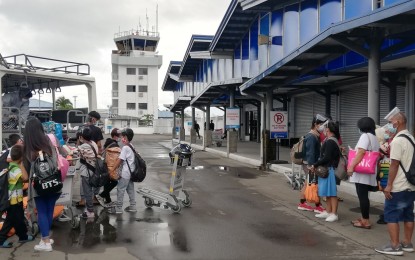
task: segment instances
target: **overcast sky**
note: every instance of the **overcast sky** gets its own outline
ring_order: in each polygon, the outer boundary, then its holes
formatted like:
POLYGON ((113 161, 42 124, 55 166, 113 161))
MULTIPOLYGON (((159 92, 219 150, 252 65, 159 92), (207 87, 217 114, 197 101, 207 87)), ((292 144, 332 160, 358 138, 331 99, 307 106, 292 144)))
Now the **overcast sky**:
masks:
MULTIPOLYGON (((156 4, 159 8, 159 30, 161 39, 158 48, 159 54, 163 56, 163 65, 159 71, 159 105, 173 103, 173 94, 169 92, 161 92, 161 86, 170 60, 182 60, 192 34, 201 34, 214 35, 229 5, 231 0, 29 0, 0 0, 0 53, 5 56, 23 53, 32 55, 90 64, 91 70, 91 76, 95 77, 98 96, 97 100, 98 108, 107 108, 111 103, 111 50, 116 49, 113 39, 114 33, 137 28, 141 19, 141 25, 145 28, 146 8, 148 13, 150 29, 156 22, 156 4)), ((77 95, 77 107, 87 107, 87 93, 85 87, 70 87, 63 90, 62 94, 73 102, 73 96, 77 95)), ((45 95, 40 98, 51 102, 51 98, 45 95)))

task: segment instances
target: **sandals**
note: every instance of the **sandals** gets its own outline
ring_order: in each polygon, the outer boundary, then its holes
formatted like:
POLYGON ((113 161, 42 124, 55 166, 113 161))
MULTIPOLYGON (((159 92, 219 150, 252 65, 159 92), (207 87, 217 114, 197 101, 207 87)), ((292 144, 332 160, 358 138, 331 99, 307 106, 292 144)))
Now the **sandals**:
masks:
POLYGON ((6 240, 7 241, 4 241, 1 245, 0 243, 0 248, 12 248, 13 244, 13 243, 6 240))
POLYGON ((367 229, 371 229, 371 225, 369 224, 365 224, 360 221, 358 222, 357 222, 353 224, 353 227, 367 229))

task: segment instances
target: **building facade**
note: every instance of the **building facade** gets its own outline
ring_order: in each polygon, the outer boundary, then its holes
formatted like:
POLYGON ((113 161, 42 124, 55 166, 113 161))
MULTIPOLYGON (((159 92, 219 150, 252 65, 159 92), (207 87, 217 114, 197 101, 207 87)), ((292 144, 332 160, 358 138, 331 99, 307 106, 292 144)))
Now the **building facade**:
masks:
POLYGON ((152 115, 154 119, 158 119, 158 71, 162 64, 162 56, 157 54, 157 46, 160 39, 158 32, 152 32, 141 30, 133 30, 129 31, 116 33, 114 39, 117 49, 112 52, 112 96, 111 117, 115 125, 118 117, 123 119, 123 124, 134 128, 139 126, 137 122, 141 118, 146 115, 152 115))

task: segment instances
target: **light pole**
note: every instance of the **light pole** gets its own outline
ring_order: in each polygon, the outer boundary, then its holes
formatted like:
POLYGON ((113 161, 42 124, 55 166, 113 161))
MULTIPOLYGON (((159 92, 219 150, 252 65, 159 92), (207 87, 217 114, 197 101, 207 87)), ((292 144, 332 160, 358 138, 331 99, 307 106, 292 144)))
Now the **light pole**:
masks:
POLYGON ((73 96, 74 100, 74 108, 76 108, 76 100, 77 96, 73 96))

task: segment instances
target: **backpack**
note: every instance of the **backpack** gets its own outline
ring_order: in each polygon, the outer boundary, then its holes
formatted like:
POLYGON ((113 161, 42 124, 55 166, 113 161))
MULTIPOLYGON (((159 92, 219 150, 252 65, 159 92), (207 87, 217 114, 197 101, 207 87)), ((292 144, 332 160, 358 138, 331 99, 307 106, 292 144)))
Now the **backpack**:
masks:
POLYGON ((0 157, 0 213, 8 208, 10 204, 9 203, 9 198, 8 200, 9 195, 8 190, 8 168, 9 164, 7 161, 7 157, 9 153, 9 150, 6 150, 0 157))
POLYGON ((87 167, 87 169, 89 177, 89 185, 92 187, 98 188, 104 186, 109 180, 109 175, 107 167, 105 161, 97 157, 97 153, 93 147, 92 145, 88 144, 91 148, 95 155, 95 167, 89 164, 85 161, 81 162, 84 163, 87 167), (92 174, 90 174, 90 171, 92 171, 92 174))
POLYGON ((409 170, 407 172, 405 169, 401 162, 400 161, 400 166, 405 174, 406 177, 409 183, 410 183, 413 185, 415 185, 415 144, 412 140, 408 135, 402 134, 404 135, 400 135, 397 137, 403 137, 407 139, 412 145, 414 148, 414 152, 412 156, 412 159, 409 170))
POLYGON ((330 137, 331 140, 335 141, 339 149, 340 159, 339 157, 339 162, 335 170, 335 175, 338 179, 342 180, 346 180, 347 178, 347 169, 348 161, 346 156, 342 154, 340 146, 337 139, 335 138, 330 137))
POLYGON ((132 173, 128 160, 126 160, 127 164, 128 167, 131 175, 130 180, 133 182, 141 182, 145 179, 146 175, 146 163, 142 158, 135 150, 130 144, 127 145, 131 148, 134 153, 134 163, 136 167, 132 173))
POLYGON ((303 163, 303 146, 305 138, 305 136, 302 136, 298 142, 293 145, 290 152, 290 156, 292 163, 299 165, 302 165, 303 163))
MULTIPOLYGON (((57 162, 55 156, 50 157, 47 153, 40 151, 38 156, 34 162, 32 163, 30 173, 31 171, 33 189, 34 188, 38 195, 43 196, 54 193, 59 193, 62 189, 63 185, 60 171, 57 166, 57 162)), ((53 149, 51 153, 54 153, 53 149)))

